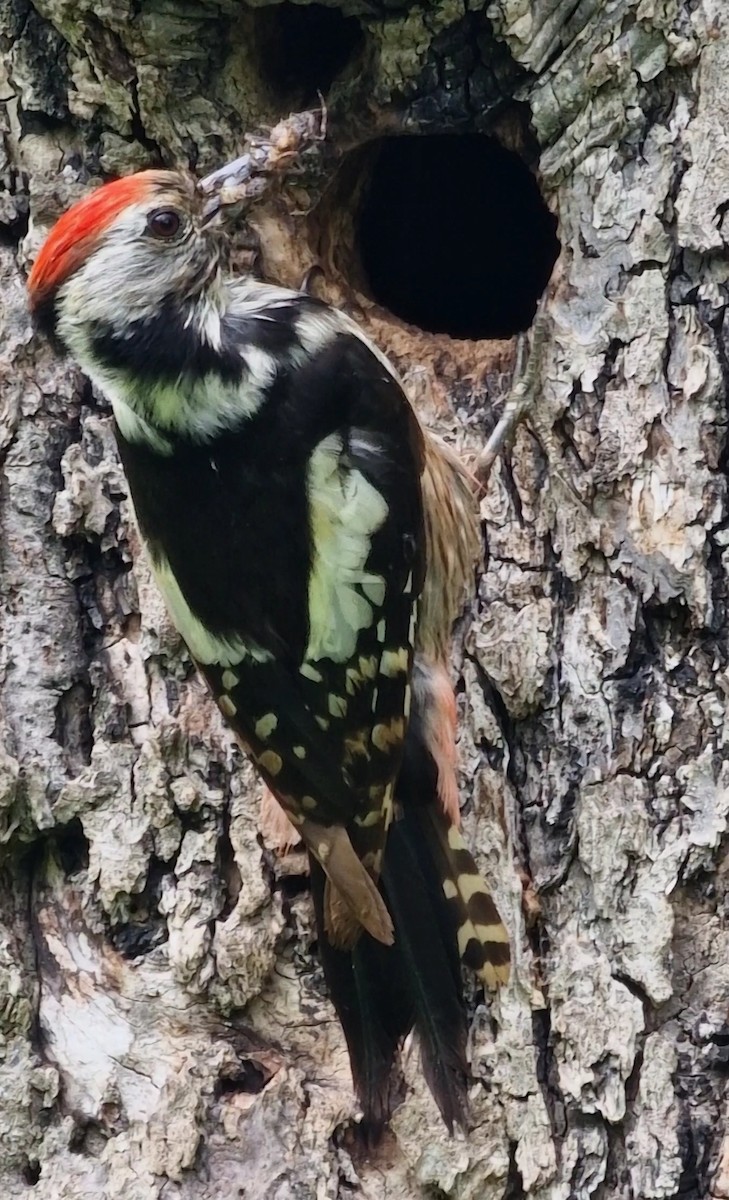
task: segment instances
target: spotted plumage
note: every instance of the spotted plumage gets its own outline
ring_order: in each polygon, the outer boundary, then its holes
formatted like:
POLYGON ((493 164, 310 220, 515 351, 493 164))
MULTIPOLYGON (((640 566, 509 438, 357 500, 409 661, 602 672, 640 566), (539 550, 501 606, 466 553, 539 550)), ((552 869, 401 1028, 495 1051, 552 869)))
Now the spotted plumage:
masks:
POLYGON ((225 236, 208 191, 204 201, 189 176, 149 171, 102 188, 63 217, 41 251, 28 284, 37 320, 66 346, 113 405, 119 450, 152 569, 170 612, 230 726, 309 850, 323 964, 348 1042, 357 1089, 369 1124, 379 1125, 388 1113, 392 1069, 399 1045, 414 1023, 420 1033, 426 1075, 448 1124, 463 1118, 466 1074, 461 959, 490 986, 508 977, 508 942, 492 899, 458 831, 453 749, 454 711, 446 661, 451 627, 473 568, 477 523, 467 479, 455 456, 424 434, 391 367, 348 317, 313 299, 225 273, 225 236))

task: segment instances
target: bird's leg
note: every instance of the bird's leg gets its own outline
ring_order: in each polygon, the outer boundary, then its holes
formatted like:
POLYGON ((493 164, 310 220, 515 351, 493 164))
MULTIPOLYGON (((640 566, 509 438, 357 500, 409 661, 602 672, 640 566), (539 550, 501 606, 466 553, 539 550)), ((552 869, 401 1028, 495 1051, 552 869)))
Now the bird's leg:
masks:
POLYGON ((541 381, 541 362, 546 330, 546 298, 542 296, 531 330, 531 348, 528 349, 529 334, 527 330, 519 336, 512 387, 502 413, 486 444, 475 460, 472 471, 482 491, 486 486, 495 460, 506 446, 512 441, 517 428, 535 401, 535 395, 541 381))

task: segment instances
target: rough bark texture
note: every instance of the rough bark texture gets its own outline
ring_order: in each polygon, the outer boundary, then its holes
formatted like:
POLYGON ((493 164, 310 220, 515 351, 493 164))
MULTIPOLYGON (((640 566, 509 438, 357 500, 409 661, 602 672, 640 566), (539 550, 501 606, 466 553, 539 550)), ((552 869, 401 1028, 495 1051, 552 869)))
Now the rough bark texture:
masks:
POLYGON ((449 1140, 420 1078, 416 1053, 406 1055, 407 1094, 384 1145, 369 1155, 351 1137, 353 1102, 344 1044, 323 989, 300 855, 277 861, 257 837, 258 785, 219 721, 167 619, 138 550, 107 412, 77 373, 30 337, 22 275, 50 222, 94 180, 159 161, 211 168, 239 151, 244 131, 316 100, 300 55, 283 55, 279 10, 224 0, 7 0, 1 13, 3 148, 0 170, 0 627, 0 1194, 55 1200, 296 1200, 425 1200, 648 1200, 729 1197, 726 1075, 729 983, 725 834, 729 812, 726 431, 729 162, 729 41, 718 0, 497 0, 487 8, 449 0, 419 8, 383 1, 347 5, 362 29, 336 63, 329 96, 334 158, 260 211, 264 273, 290 285, 318 258, 320 294, 348 304, 395 360, 423 416, 466 449, 480 448, 508 389, 514 342, 459 342, 406 327, 369 300, 353 248, 354 199, 368 178, 367 141, 387 130, 488 132, 532 159, 563 244, 550 286, 540 392, 511 452, 494 467, 483 509, 490 558, 461 658, 463 820, 513 933, 517 971, 508 990, 473 1016, 473 1132, 449 1140))

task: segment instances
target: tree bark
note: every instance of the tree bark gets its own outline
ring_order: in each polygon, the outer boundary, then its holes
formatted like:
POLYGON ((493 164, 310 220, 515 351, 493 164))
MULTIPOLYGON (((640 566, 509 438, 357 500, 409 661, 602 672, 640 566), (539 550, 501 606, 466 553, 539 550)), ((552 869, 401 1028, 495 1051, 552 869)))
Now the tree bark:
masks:
POLYGON ((507 396, 516 339, 465 341, 407 326, 371 298, 356 251, 357 204, 369 185, 373 140, 394 133, 488 133, 533 164, 562 246, 547 292, 538 395, 512 446, 494 465, 482 507, 489 559, 459 655, 463 821, 514 937, 515 979, 497 999, 472 1005, 473 1130, 448 1138, 409 1048, 405 1056, 406 1095, 382 1147, 366 1152, 351 1135, 354 1103, 343 1037, 327 1000, 316 952, 302 855, 275 856, 258 837, 259 786, 210 703, 156 593, 134 532, 107 409, 75 370, 32 336, 23 296, 24 272, 52 221, 95 180, 160 162, 209 170, 239 153, 245 132, 317 101, 307 62, 325 35, 287 37, 284 8, 157 0, 7 0, 0 17, 4 62, 0 180, 0 630, 0 1192, 10 1200, 33 1191, 42 1200, 295 1200, 426 1200, 655 1200, 729 1197, 726 1075, 729 983, 725 835, 729 810, 726 437, 729 129, 729 40, 718 0, 496 1, 486 8, 444 0, 425 8, 353 0, 342 6, 356 23, 334 37, 325 75, 331 150, 264 204, 256 217, 265 277, 293 286, 318 262, 317 294, 347 306, 396 364, 423 418, 467 453, 480 450, 507 396))

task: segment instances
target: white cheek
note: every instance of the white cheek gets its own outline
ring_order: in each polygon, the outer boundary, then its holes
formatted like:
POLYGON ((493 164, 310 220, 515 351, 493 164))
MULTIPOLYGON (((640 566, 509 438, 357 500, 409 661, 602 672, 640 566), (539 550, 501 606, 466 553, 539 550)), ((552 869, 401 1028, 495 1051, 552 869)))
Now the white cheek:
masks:
POLYGON ((111 324, 120 328, 132 321, 145 317, 177 290, 190 266, 190 255, 181 244, 156 243, 145 235, 146 213, 133 208, 118 217, 103 239, 62 289, 68 318, 78 322, 93 321, 111 324))

